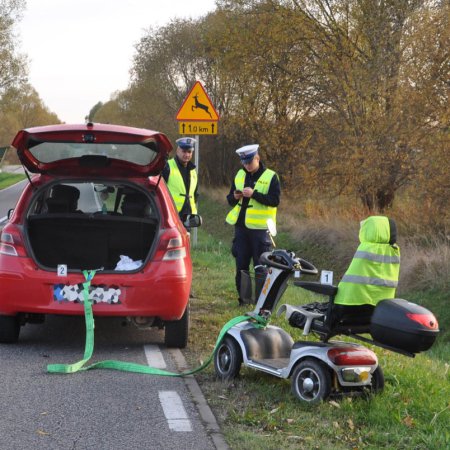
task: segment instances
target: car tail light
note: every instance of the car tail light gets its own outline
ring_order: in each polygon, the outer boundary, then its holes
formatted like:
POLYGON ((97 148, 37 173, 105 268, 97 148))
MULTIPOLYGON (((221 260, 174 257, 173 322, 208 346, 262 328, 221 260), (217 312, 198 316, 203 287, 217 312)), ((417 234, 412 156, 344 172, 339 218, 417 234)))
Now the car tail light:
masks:
POLYGON ((339 366, 350 365, 373 365, 377 363, 377 358, 374 352, 370 350, 363 347, 356 348, 354 347, 337 347, 329 349, 327 353, 329 358, 334 364, 339 366))
POLYGON ((159 245, 154 259, 166 261, 182 259, 186 257, 186 248, 183 242, 182 237, 178 231, 174 230, 169 230, 171 231, 167 231, 161 236, 159 245))
POLYGON ((11 256, 27 256, 25 249, 23 245, 23 240, 19 231, 14 225, 9 224, 4 227, 2 232, 0 236, 0 254, 3 254, 11 256))

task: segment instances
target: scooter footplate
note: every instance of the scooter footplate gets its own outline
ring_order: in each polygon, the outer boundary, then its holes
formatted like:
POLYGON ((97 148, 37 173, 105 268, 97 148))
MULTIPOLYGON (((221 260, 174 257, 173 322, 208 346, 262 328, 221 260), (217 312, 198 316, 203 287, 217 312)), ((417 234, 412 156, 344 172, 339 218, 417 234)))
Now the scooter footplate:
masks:
POLYGON ((288 358, 275 358, 271 359, 268 359, 252 360, 253 363, 263 366, 265 366, 271 369, 279 370, 284 368, 288 366, 290 359, 288 358))

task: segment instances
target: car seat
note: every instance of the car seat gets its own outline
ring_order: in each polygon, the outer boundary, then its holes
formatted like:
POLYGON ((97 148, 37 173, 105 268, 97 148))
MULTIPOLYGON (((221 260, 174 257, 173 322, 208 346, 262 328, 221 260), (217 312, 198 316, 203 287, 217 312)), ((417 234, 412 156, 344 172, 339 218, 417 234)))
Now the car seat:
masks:
POLYGON ((144 194, 139 193, 129 193, 125 195, 122 201, 121 208, 123 215, 127 216, 136 217, 145 217, 147 208, 149 204, 148 200, 144 194))
POLYGON ((52 188, 51 196, 46 200, 47 210, 50 213, 64 213, 81 212, 77 210, 78 201, 80 196, 80 192, 78 188, 68 185, 57 185, 52 188))

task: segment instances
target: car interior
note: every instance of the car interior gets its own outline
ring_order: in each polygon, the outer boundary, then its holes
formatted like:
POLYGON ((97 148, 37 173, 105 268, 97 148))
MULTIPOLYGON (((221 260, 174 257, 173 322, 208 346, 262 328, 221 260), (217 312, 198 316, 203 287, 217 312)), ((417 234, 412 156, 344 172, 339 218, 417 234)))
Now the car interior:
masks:
POLYGON ((112 184, 105 185, 85 182, 73 184, 58 184, 50 186, 38 192, 29 209, 26 224, 28 242, 38 263, 45 268, 54 269, 60 264, 66 264, 70 270, 84 270, 102 268, 107 271, 114 271, 122 254, 136 261, 146 261, 152 250, 160 219, 153 198, 132 185, 112 184))

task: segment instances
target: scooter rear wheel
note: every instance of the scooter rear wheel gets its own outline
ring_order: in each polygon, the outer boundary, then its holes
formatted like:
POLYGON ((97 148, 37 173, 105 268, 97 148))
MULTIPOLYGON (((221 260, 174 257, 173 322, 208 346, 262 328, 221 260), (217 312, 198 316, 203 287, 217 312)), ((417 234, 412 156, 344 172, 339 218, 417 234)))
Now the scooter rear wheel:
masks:
POLYGON ((318 403, 324 400, 330 395, 331 389, 331 376, 328 367, 321 361, 313 359, 308 359, 299 363, 295 369, 291 381, 291 386, 292 392, 300 401, 312 404, 318 403))
POLYGON ((242 352, 238 344, 235 339, 228 335, 223 338, 223 339, 216 351, 214 355, 214 365, 217 378, 223 381, 232 380, 239 374, 240 368, 243 360, 242 356, 242 352))
POLYGON ((384 374, 381 367, 379 366, 378 366, 372 375, 371 388, 371 392, 373 393, 377 393, 381 392, 384 388, 385 381, 384 376, 384 374))

